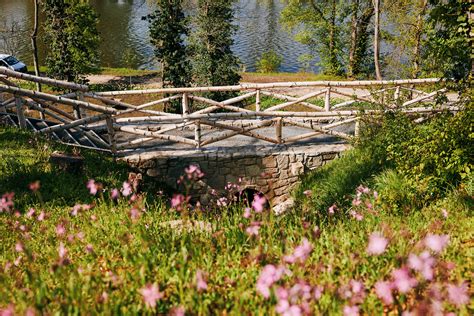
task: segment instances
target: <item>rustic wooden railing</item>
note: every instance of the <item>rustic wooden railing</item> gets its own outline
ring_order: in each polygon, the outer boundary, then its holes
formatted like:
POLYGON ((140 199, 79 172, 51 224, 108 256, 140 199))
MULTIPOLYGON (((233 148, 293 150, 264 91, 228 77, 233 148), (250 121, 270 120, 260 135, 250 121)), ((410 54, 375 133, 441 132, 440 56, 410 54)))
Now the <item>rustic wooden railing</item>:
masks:
POLYGON ((88 86, 24 74, 0 68, 0 115, 16 115, 16 124, 23 128, 32 128, 39 133, 50 134, 58 138, 61 133, 71 138, 70 144, 104 150, 117 154, 147 146, 159 147, 166 141, 201 148, 240 135, 275 144, 290 144, 320 135, 325 134, 348 140, 352 139, 358 130, 358 124, 362 112, 367 115, 377 115, 384 111, 399 109, 420 119, 424 116, 444 110, 457 111, 455 104, 447 102, 443 105, 435 105, 434 99, 447 92, 440 79, 427 79, 376 81, 326 81, 283 83, 245 84, 232 86, 172 88, 100 92, 91 92, 88 86), (66 92, 62 94, 36 92, 24 87, 38 82, 66 92), (233 93, 232 97, 223 101, 216 101, 206 96, 212 92, 233 93), (163 111, 163 105, 180 102, 180 114, 163 111), (79 133, 87 137, 89 145, 80 144, 73 135, 79 133), (285 128, 296 128, 299 132, 295 135, 285 137, 285 128), (120 98, 134 97, 135 101, 143 99, 138 105, 125 102, 120 98), (273 100, 272 105, 264 107, 263 102, 269 98, 273 100), (37 117, 41 124, 31 124, 32 117, 37 117), (274 127, 274 133, 268 133, 268 127, 274 127), (301 96, 288 95, 298 91, 301 96), (352 128, 340 129, 344 125, 352 128))

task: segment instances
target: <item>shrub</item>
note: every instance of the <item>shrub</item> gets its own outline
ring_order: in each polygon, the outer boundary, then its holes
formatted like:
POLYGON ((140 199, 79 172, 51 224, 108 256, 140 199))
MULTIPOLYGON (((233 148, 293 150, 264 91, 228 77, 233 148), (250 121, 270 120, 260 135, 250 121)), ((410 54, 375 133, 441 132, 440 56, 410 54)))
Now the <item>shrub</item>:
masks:
POLYGON ((391 213, 396 213, 400 212, 407 213, 412 210, 421 208, 424 201, 419 198, 419 193, 417 185, 393 169, 389 169, 382 172, 374 178, 374 182, 375 188, 379 194, 382 208, 391 213))
POLYGON ((257 68, 258 72, 262 73, 266 73, 277 72, 283 60, 283 58, 273 51, 271 51, 263 53, 260 59, 257 63, 257 68))

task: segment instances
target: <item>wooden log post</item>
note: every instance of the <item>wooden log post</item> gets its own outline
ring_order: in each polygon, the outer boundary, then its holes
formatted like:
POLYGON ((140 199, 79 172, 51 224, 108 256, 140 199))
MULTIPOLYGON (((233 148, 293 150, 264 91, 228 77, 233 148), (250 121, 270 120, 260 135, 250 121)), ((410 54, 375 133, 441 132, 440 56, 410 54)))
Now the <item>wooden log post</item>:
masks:
POLYGON ((17 116, 20 128, 25 129, 27 128, 27 125, 24 113, 23 106, 23 101, 20 97, 16 97, 15 100, 17 116))
POLYGON ((190 114, 189 107, 189 100, 188 95, 187 93, 183 93, 182 98, 182 111, 183 115, 188 115, 190 114))
POLYGON ((195 122, 195 134, 196 148, 201 148, 201 124, 199 120, 198 120, 196 121, 195 122))
POLYGON ((260 89, 257 89, 256 92, 256 110, 258 113, 261 109, 261 96, 260 89))
POLYGON ((394 94, 394 100, 396 105, 399 105, 400 97, 400 93, 401 87, 399 86, 397 86, 394 94))
POLYGON ((357 118, 355 122, 355 129, 354 133, 355 137, 358 137, 360 134, 360 118, 357 118))
POLYGON ((277 118, 276 123, 276 138, 279 144, 282 144, 282 136, 283 122, 283 118, 277 118))
POLYGON ((113 116, 108 116, 106 120, 107 130, 110 148, 113 155, 116 155, 117 151, 117 145, 115 132, 114 125, 114 119, 111 117, 113 116))
POLYGON ((326 92, 325 97, 325 104, 324 108, 326 112, 329 112, 331 107, 330 101, 331 93, 331 88, 329 87, 326 92))
MULTIPOLYGON (((78 114, 79 115, 75 117, 79 119, 81 118, 85 118, 87 115, 86 116, 86 111, 80 107, 77 107, 78 114)), ((80 91, 77 91, 76 93, 76 97, 78 101, 84 101, 84 92, 80 91)), ((75 107, 75 111, 76 113, 76 109, 75 107)))

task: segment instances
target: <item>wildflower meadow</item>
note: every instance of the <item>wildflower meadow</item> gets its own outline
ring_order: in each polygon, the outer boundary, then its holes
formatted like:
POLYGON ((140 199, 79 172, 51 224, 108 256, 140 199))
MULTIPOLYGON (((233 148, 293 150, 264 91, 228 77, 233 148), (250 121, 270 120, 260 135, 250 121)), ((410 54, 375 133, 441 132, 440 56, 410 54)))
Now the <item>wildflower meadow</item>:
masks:
MULTIPOLYGON (((127 171, 107 158, 98 166, 97 154, 84 152, 85 166, 81 175, 69 175, 47 164, 47 156, 59 146, 26 133, 1 128, 0 142, 11 149, 0 153, 0 248, 0 315, 85 314, 256 315, 467 315, 473 313, 472 288, 472 242, 473 238, 472 201, 472 179, 416 209, 395 211, 382 192, 390 192, 378 182, 358 179, 348 193, 335 200, 316 186, 313 174, 306 179, 295 194, 299 201, 294 210, 276 216, 264 195, 245 196, 237 183, 228 184, 226 192, 215 194, 215 201, 208 206, 198 205, 192 195, 193 183, 207 177, 197 164, 189 166, 178 180, 180 191, 166 192, 158 186, 146 186, 147 179, 131 181, 127 171), (329 197, 324 209, 313 206, 329 197)), ((318 179, 330 179, 331 162, 320 171, 318 179)), ((353 162, 352 152, 333 164, 353 162)))

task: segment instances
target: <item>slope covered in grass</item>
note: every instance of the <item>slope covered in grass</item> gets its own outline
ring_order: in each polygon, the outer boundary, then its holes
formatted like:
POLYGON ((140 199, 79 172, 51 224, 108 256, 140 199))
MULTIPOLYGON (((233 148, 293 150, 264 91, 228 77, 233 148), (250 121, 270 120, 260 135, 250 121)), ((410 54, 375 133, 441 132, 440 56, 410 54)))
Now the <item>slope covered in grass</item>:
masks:
MULTIPOLYGON (((431 311, 435 308, 463 315, 472 313, 467 281, 472 277, 473 202, 472 175, 463 179, 461 184, 415 209, 393 212, 380 189, 389 188, 379 177, 390 169, 370 162, 370 156, 356 149, 304 179, 301 191, 311 189, 313 194, 300 195, 301 206, 286 214, 277 217, 257 203, 250 208, 237 204, 217 209, 202 210, 186 204, 178 195, 173 198, 174 210, 168 207, 168 198, 156 195, 156 187, 135 195, 125 184, 127 169, 96 153, 82 152, 86 159, 83 174, 69 175, 53 169, 48 162, 49 153, 61 147, 16 130, 0 128, 0 194, 15 192, 15 197, 4 195, 0 205, 0 308, 22 314, 29 310, 41 314, 179 314, 286 315, 360 313, 371 314, 431 311), (337 203, 334 214, 316 215, 333 203, 337 203), (28 183, 40 180, 40 188, 28 189, 28 183), (377 192, 361 183, 379 186, 377 192), (419 268, 413 262, 417 257, 422 264, 419 268), (105 192, 96 186, 101 181, 105 192)), ((201 175, 189 169, 186 177, 194 179, 201 175)), ((391 188, 385 195, 393 193, 391 188)))

